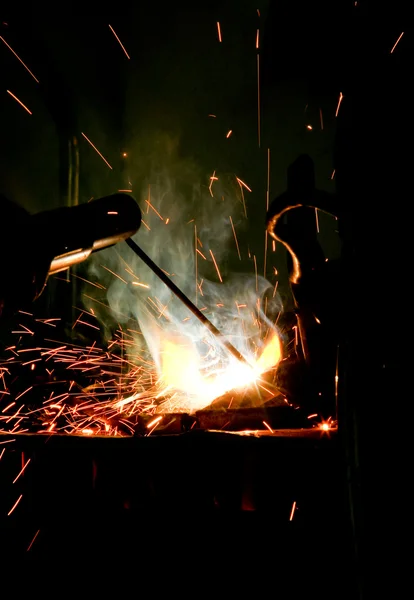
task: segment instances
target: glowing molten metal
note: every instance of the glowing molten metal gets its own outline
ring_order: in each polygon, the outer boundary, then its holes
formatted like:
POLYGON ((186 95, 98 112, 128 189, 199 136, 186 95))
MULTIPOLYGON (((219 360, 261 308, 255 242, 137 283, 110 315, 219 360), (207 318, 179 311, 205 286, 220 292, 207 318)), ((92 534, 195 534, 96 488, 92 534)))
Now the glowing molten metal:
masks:
MULTIPOLYGON (((199 410, 209 405, 212 401, 233 389, 248 387, 254 384, 259 380, 261 375, 276 365, 280 361, 282 354, 281 342, 277 334, 273 333, 269 341, 263 349, 258 359, 253 362, 250 367, 230 357, 227 365, 219 365, 211 368, 207 374, 203 374, 203 362, 195 347, 189 339, 183 338, 179 340, 166 339, 161 342, 161 373, 160 382, 166 386, 165 391, 170 393, 175 391, 186 395, 186 410, 199 410)), ((184 399, 176 403, 182 407, 184 399)))

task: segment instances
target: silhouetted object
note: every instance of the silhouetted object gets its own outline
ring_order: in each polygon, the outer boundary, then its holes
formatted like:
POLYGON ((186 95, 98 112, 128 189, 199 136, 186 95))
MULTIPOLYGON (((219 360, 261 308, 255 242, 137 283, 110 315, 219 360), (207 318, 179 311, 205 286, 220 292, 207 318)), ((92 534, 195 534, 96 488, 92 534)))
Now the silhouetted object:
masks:
POLYGON ((325 418, 335 414, 335 375, 337 348, 339 343, 337 302, 340 282, 339 261, 327 262, 317 238, 315 210, 321 210, 339 215, 337 198, 333 195, 316 189, 313 160, 305 155, 301 155, 288 169, 287 191, 272 202, 267 216, 268 232, 287 248, 290 267, 290 280, 297 318, 298 335, 297 360, 291 360, 281 364, 279 376, 279 383, 292 399, 302 405, 308 406, 310 411, 320 412, 325 418), (283 224, 284 216, 287 222, 283 224))
POLYGON ((134 199, 126 194, 116 194, 75 207, 55 209, 32 215, 0 196, 1 223, 2 229, 0 237, 0 316, 17 310, 38 297, 44 288, 49 274, 57 273, 83 261, 93 252, 113 245, 131 236, 139 229, 141 222, 141 213, 138 205, 134 199))

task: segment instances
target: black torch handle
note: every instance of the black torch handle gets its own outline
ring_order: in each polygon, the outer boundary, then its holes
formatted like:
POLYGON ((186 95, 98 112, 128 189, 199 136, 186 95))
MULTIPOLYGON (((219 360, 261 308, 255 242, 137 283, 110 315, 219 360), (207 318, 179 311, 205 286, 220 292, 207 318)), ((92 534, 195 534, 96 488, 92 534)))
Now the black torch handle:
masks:
POLYGON ((221 345, 225 348, 239 361, 245 364, 251 368, 250 364, 245 358, 228 340, 224 338, 222 334, 215 326, 195 305, 171 280, 135 242, 130 238, 125 241, 138 257, 142 259, 143 261, 183 303, 192 313, 215 337, 221 345))
POLYGON ((141 210, 133 197, 124 193, 118 193, 73 207, 63 207, 37 214, 32 216, 34 230, 38 232, 39 245, 43 239, 46 246, 45 251, 50 257, 49 276, 85 260, 93 252, 110 247, 136 233, 141 225, 141 210))

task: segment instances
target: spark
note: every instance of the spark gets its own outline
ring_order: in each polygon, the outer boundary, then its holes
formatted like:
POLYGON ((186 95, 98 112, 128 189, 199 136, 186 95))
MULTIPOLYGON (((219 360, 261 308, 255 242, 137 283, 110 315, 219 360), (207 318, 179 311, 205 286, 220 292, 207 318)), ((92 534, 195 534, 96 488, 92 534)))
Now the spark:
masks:
POLYGON ((119 275, 110 269, 106 267, 103 265, 101 265, 101 267, 110 273, 114 276, 121 280, 123 283, 127 284, 127 281, 125 280, 119 275))
POLYGON ((30 329, 25 326, 21 324, 18 325, 23 328, 26 331, 21 331, 11 332, 14 333, 26 333, 32 335, 34 335, 34 332, 30 330, 30 329))
POLYGON ((3 448, 3 449, 0 454, 0 460, 1 460, 5 452, 6 448, 3 448))
MULTIPOLYGON (((266 200, 266 214, 269 210, 270 194, 270 150, 268 147, 267 154, 267 177, 266 200)), ((268 239, 268 232, 266 228, 265 234, 264 257, 264 278, 266 278, 267 266, 268 239)))
POLYGON ((109 163, 105 158, 99 151, 89 138, 82 132, 81 133, 82 135, 88 142, 97 153, 107 165, 111 170, 113 170, 112 166, 109 163))
POLYGON ((37 537, 40 532, 40 529, 39 529, 34 536, 27 549, 27 552, 29 552, 35 541, 37 537))
POLYGON ((159 423, 163 418, 163 416, 159 416, 157 417, 150 421, 151 422, 147 424, 147 428, 150 429, 155 425, 159 423))
POLYGON ((257 96, 258 118, 258 145, 260 149, 261 143, 261 126, 260 105, 260 56, 261 55, 257 54, 257 96))
POLYGON ((272 396, 274 395, 274 390, 270 389, 269 389, 262 384, 258 382, 260 381, 258 379, 257 383, 258 387, 259 387, 268 393, 272 396))
MULTIPOLYGON (((149 183, 148 188, 148 201, 151 202, 151 187, 149 183)), ((149 211, 149 207, 150 208, 149 204, 147 204, 147 208, 146 212, 148 215, 149 211)))
POLYGON ((6 423, 8 423, 13 419, 17 418, 17 416, 22 409, 23 409, 24 405, 24 404, 19 407, 19 408, 15 413, 6 420, 6 423))
POLYGON ((257 29, 256 34, 256 49, 259 49, 259 37, 260 31, 261 30, 257 29))
POLYGON ((21 494, 15 503, 7 514, 7 516, 10 516, 13 512, 19 503, 22 498, 23 494, 21 494))
POLYGON ((266 421, 263 421, 263 423, 268 430, 273 434, 274 432, 272 428, 270 427, 266 421))
MULTIPOLYGON (((240 190, 241 194, 243 207, 245 216, 247 219, 247 209, 245 200, 244 195, 243 188, 244 187, 240 186, 240 190)), ((249 255, 250 257, 250 254, 249 255)))
POLYGON ((202 286, 204 281, 204 280, 203 278, 199 284, 198 283, 198 288, 201 296, 203 296, 202 286))
POLYGON ((214 182, 214 181, 218 181, 218 177, 215 176, 216 171, 214 170, 213 174, 210 178, 210 180, 209 191, 211 196, 214 197, 212 191, 212 186, 214 182))
MULTIPOLYGON (((194 237, 195 259, 195 303, 197 307, 198 299, 198 261, 197 252, 202 253, 198 250, 197 245, 198 244, 197 227, 195 223, 194 226, 194 237)), ((202 254, 203 258, 206 258, 203 256, 202 254)))
POLYGON ((270 148, 268 148, 267 153, 267 180, 266 201, 266 210, 267 212, 269 208, 270 192, 270 148))
POLYGON ((147 436, 149 437, 156 428, 157 428, 158 424, 157 422, 154 427, 148 432, 147 436))
POLYGON ((16 100, 31 116, 32 114, 32 113, 26 105, 9 90, 6 90, 8 94, 16 100))
POLYGON ((118 211, 108 211, 107 214, 110 215, 118 215, 118 211))
POLYGON ((54 349, 48 350, 45 352, 41 353, 41 356, 48 355, 48 354, 51 355, 67 348, 66 346, 61 346, 59 347, 54 349))
POLYGON ((163 217, 161 215, 155 208, 150 201, 151 200, 147 200, 149 199, 145 200, 145 201, 148 206, 148 211, 150 207, 160 219, 160 220, 164 221, 163 217))
POLYGON ((230 129, 226 135, 227 140, 229 137, 230 139, 231 133, 232 135, 232 130, 231 131, 230 129))
POLYGON ((343 99, 343 95, 341 91, 340 93, 336 110, 335 115, 335 117, 337 117, 339 112, 340 107, 343 99))
POLYGON ((331 176, 331 180, 333 180, 335 176, 335 171, 337 170, 333 169, 331 176))
POLYGON ((130 60, 130 57, 115 31, 111 25, 108 25, 122 49, 128 59, 130 60))
POLYGON ((313 129, 312 125, 309 124, 306 126, 308 130, 313 130, 313 129))
POLYGON ((295 349, 298 345, 298 329, 297 325, 295 325, 291 328, 294 330, 295 334, 295 349))
POLYGON ((132 284, 133 285, 142 287, 148 289, 150 289, 150 286, 148 284, 144 284, 139 282, 133 281, 132 284))
POLYGON ((257 294, 258 292, 258 277, 257 262, 255 254, 253 257, 255 271, 256 289, 257 294))
POLYGON ((50 318, 46 319, 35 319, 35 321, 41 322, 45 324, 49 324, 53 321, 59 321, 62 319, 58 318, 50 318))
POLYGON ((221 31, 220 22, 217 22, 217 29, 218 35, 218 39, 220 43, 222 42, 222 38, 221 31))
POLYGON ((314 418, 318 416, 318 415, 317 413, 313 413, 313 414, 307 416, 308 419, 314 418))
POLYGON ((86 326, 88 326, 99 331, 100 329, 100 327, 96 326, 84 321, 78 319, 77 323, 82 324, 86 326))
POLYGON ((33 385, 32 385, 23 392, 17 396, 16 396, 15 400, 17 401, 19 399, 28 392, 32 389, 33 389, 33 385))
POLYGON ((292 507, 289 520, 292 521, 293 519, 296 508, 296 501, 294 501, 292 507))
POLYGON ((252 192, 252 190, 246 183, 236 176, 236 180, 238 181, 239 185, 245 188, 246 189, 250 192, 252 192))
POLYGON ((19 61, 29 73, 36 82, 39 83, 39 81, 27 66, 23 61, 18 55, 6 41, 1 35, 0 39, 19 61))
POLYGON ((125 193, 132 193, 132 189, 119 189, 118 192, 125 193))
POLYGON ((16 482, 23 473, 28 465, 31 461, 30 457, 25 464, 23 466, 18 474, 13 481, 13 485, 16 482))
POLYGON ((391 55, 394 51, 397 45, 401 39, 404 34, 404 32, 402 32, 395 43, 390 52, 391 55))
POLYGON ((315 215, 316 223, 317 233, 321 232, 320 231, 319 226, 318 209, 319 208, 315 208, 315 215))
POLYGON ((231 225, 235 241, 238 254, 239 260, 241 260, 241 256, 239 246, 235 229, 232 218, 230 215, 229 218, 231 225))
POLYGON ((320 117, 320 125, 322 131, 324 129, 323 116, 322 109, 320 107, 319 111, 320 117))
POLYGON ((11 403, 2 410, 2 413, 6 412, 6 411, 14 405, 17 403, 14 401, 11 403))
POLYGON ((221 283, 223 282, 218 266, 215 258, 213 253, 211 249, 210 248, 210 253, 214 264, 220 281, 221 283))
POLYGON ((337 348, 335 378, 334 377, 335 385, 335 395, 336 411, 337 416, 338 414, 338 393, 339 373, 339 346, 338 344, 337 348))
POLYGON ((196 250, 196 254, 197 253, 205 260, 207 260, 206 256, 197 248, 196 250))

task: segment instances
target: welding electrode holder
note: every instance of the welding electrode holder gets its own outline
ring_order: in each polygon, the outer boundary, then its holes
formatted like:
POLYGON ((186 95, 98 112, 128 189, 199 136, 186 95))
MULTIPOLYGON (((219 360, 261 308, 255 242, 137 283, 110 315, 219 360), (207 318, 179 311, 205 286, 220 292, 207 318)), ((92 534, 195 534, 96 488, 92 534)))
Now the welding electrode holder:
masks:
POLYGON ((119 193, 73 207, 64 207, 46 211, 33 215, 3 197, 0 197, 1 220, 0 247, 0 316, 15 311, 38 297, 44 289, 48 277, 86 260, 94 252, 109 247, 134 235, 139 229, 141 222, 141 212, 134 198, 128 194, 119 193))

